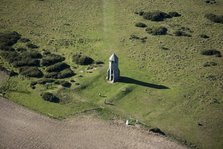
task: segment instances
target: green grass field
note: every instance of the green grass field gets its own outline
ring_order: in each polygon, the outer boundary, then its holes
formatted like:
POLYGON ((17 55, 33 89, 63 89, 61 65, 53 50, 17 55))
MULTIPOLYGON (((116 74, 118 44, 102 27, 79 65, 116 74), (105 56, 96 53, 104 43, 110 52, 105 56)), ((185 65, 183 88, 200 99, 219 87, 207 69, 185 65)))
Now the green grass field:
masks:
MULTIPOLYGON (((223 15, 223 0, 218 0, 216 4, 207 4, 202 0, 192 1, 166 0, 125 0, 121 1, 117 0, 43 0, 0 0, 0 32, 9 31, 16 31, 39 46, 38 51, 48 50, 66 56, 66 61, 77 74, 73 77, 65 80, 74 79, 80 86, 73 84, 71 88, 67 89, 54 85, 48 89, 38 84, 35 90, 30 88, 30 83, 36 79, 21 76, 11 77, 8 81, 13 86, 6 96, 7 98, 31 109, 52 117, 62 119, 94 108, 104 118, 108 119, 118 115, 123 118, 134 118, 146 124, 150 127, 158 127, 170 136, 182 141, 186 144, 194 147, 206 149, 220 149, 223 145, 223 90, 223 61, 220 57, 200 55, 201 51, 209 49, 218 49, 223 55, 223 25, 219 23, 213 23, 203 16, 208 13, 223 15), (119 56, 121 75, 124 81, 113 84, 108 83, 105 79, 109 56, 114 52, 119 56), (105 61, 104 67, 98 67, 91 73, 87 73, 87 66, 80 66, 72 63, 72 55, 76 52, 81 52, 95 59, 105 61), (179 12, 182 16, 158 22, 147 21, 133 12, 142 10, 147 11, 153 11, 158 10, 166 12, 175 11, 179 12), (163 26, 167 28, 170 35, 154 36, 146 33, 145 29, 135 27, 136 22, 143 22, 149 27, 163 26), (39 94, 48 90, 58 95, 67 102, 57 104, 44 101, 39 94), (180 27, 190 28, 192 37, 174 36, 173 32, 180 27), (140 40, 129 40, 131 35, 148 38, 143 44, 140 40), (218 66, 206 67, 202 66, 207 62, 215 62, 218 66), (204 33, 211 38, 205 39, 198 36, 204 33), (104 104, 105 99, 112 102, 114 106, 104 104), (159 84, 169 89, 159 89, 159 84)), ((1 65, 11 68, 4 60, 0 59, 1 65)), ((14 47, 24 47, 23 43, 18 42, 14 47)))

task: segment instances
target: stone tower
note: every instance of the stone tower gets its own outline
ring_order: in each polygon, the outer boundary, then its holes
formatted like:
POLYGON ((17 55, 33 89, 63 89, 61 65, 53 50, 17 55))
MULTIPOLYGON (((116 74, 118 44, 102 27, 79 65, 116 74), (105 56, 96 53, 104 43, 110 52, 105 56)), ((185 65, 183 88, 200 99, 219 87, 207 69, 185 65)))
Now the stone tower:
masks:
POLYGON ((120 72, 118 66, 118 58, 114 53, 110 56, 109 61, 109 68, 107 72, 107 80, 111 81, 113 83, 118 81, 120 76, 120 72))

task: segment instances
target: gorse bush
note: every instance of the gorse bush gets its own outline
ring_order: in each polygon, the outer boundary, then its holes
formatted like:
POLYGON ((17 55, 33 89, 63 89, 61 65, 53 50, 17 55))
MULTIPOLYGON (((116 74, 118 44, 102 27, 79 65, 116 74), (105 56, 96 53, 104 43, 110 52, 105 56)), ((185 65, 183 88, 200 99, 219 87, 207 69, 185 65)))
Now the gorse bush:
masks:
POLYGON ((175 36, 180 36, 191 37, 191 35, 183 31, 179 30, 174 32, 175 36))
POLYGON ((42 58, 42 56, 40 52, 36 51, 31 51, 23 53, 23 57, 31 58, 40 59, 42 58))
POLYGON ((45 74, 45 78, 49 78, 58 79, 68 78, 73 76, 76 74, 69 68, 67 68, 59 72, 50 72, 45 74))
POLYGON ((222 57, 221 52, 215 49, 208 49, 210 50, 205 50, 201 52, 202 55, 211 56, 215 55, 217 57, 222 57))
POLYGON ((95 61, 91 58, 82 54, 83 53, 77 53, 73 55, 73 59, 72 59, 74 63, 81 65, 87 65, 95 63, 93 62, 95 61))
POLYGON ((156 28, 146 28, 146 32, 153 35, 166 35, 168 30, 166 27, 158 27, 156 28))
POLYGON ((63 62, 58 62, 60 63, 57 63, 53 65, 47 67, 46 70, 48 72, 58 72, 65 69, 71 67, 69 65, 63 62))
POLYGON ((0 46, 11 46, 15 44, 16 42, 17 44, 17 42, 21 37, 21 35, 19 33, 15 32, 10 32, 6 33, 0 33, 0 46))
POLYGON ((41 95, 43 99, 43 100, 51 102, 58 103, 60 102, 60 99, 58 97, 51 93, 47 92, 43 93, 41 94, 43 95, 41 95))
POLYGON ((206 14, 205 17, 211 21, 215 23, 222 23, 223 25, 223 15, 217 15, 210 13, 208 14, 206 14))
POLYGON ((141 22, 139 22, 134 25, 137 27, 143 28, 147 27, 147 25, 141 22))
POLYGON ((19 70, 19 72, 20 74, 25 76, 28 77, 33 77, 40 78, 44 75, 43 74, 37 67, 21 67, 19 70))
POLYGON ((18 67, 29 66, 38 66, 36 67, 40 66, 40 60, 28 58, 22 58, 19 60, 13 61, 12 64, 14 67, 18 67))
POLYGON ((40 63, 44 66, 47 66, 52 65, 56 63, 64 61, 66 59, 64 57, 56 54, 47 54, 49 55, 45 55, 47 56, 42 59, 42 63, 40 63))
POLYGON ((147 20, 156 21, 162 21, 167 18, 171 18, 172 17, 168 14, 164 12, 160 11, 155 11, 153 12, 144 12, 143 14, 143 18, 147 20))
POLYGON ((15 61, 17 61, 21 59, 20 55, 16 52, 15 51, 11 52, 6 51, 8 52, 3 51, 5 52, 0 52, 1 57, 5 59, 7 62, 11 63, 15 61))

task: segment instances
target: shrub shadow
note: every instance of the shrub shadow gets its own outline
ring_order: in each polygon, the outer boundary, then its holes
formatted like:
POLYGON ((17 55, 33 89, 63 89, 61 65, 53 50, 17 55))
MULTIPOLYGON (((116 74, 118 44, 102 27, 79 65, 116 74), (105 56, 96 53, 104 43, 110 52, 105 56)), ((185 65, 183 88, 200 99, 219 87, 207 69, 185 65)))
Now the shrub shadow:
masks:
POLYGON ((134 84, 146 87, 157 89, 169 89, 169 87, 163 85, 159 85, 145 82, 133 79, 128 77, 122 76, 121 75, 119 82, 127 83, 132 84, 134 84))

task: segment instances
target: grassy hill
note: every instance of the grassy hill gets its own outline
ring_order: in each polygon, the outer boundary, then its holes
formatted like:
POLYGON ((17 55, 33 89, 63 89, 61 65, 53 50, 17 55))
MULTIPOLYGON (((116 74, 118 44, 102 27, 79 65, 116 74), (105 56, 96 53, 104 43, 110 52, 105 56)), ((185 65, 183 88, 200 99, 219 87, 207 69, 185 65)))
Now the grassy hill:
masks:
MULTIPOLYGON (((150 127, 158 127, 170 136, 180 140, 194 147, 207 149, 212 148, 220 149, 223 145, 223 119, 222 115, 223 109, 223 64, 222 57, 208 56, 200 54, 206 50, 215 49, 223 54, 223 24, 210 21, 205 15, 211 13, 218 15, 223 15, 223 0, 217 0, 215 4, 207 3, 203 0, 192 1, 166 0, 125 0, 121 1, 115 0, 28 0, 0 0, 0 33, 17 31, 22 37, 30 39, 32 43, 38 45, 37 52, 47 51, 65 57, 65 61, 77 75, 69 78, 55 80, 74 80, 70 88, 64 88, 54 83, 48 87, 38 83, 33 90, 29 83, 40 80, 40 78, 31 78, 18 75, 0 83, 2 86, 6 84, 10 87, 6 95, 9 99, 44 114, 57 118, 65 118, 88 110, 94 109, 103 117, 108 119, 117 116, 124 118, 134 118, 144 123, 150 127), (109 56, 114 52, 118 55, 122 81, 110 85, 105 79, 109 56), (142 12, 153 12, 158 10, 164 12, 177 12, 182 16, 165 19, 161 21, 146 20, 137 13, 142 12), (72 57, 76 52, 80 52, 96 60, 104 61, 104 65, 81 66, 72 62, 72 57), (150 29, 155 29, 159 27, 164 27, 168 30, 166 35, 154 35, 147 33, 148 29, 134 26, 139 22, 143 23, 150 29), (58 104, 49 102, 43 100, 40 94, 47 91, 56 94, 63 102, 58 104), (115 105, 104 105, 105 100, 115 105), (205 38, 201 35, 209 36, 205 38)), ((14 67, 1 56, 0 65, 19 73, 19 69, 14 67)), ((26 43, 19 41, 12 48, 26 48, 26 43)), ((39 67, 45 73, 45 67, 39 67)))

